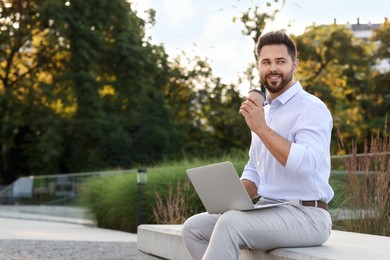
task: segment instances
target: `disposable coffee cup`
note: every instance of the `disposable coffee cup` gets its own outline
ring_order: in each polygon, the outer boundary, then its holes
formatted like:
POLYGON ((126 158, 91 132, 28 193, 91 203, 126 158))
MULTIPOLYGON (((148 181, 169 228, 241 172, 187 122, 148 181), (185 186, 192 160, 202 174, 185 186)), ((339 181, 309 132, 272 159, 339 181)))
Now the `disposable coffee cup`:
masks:
POLYGON ((261 91, 257 89, 253 89, 249 91, 249 97, 253 100, 257 100, 263 105, 264 105, 265 97, 265 96, 264 92, 261 91))

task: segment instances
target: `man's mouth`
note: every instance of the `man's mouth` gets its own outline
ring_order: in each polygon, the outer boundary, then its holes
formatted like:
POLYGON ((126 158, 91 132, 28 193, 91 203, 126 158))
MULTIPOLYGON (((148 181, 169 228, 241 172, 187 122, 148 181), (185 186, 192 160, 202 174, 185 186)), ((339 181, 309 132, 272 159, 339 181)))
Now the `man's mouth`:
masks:
POLYGON ((270 75, 266 77, 268 78, 268 79, 272 81, 278 80, 280 77, 280 75, 270 75))

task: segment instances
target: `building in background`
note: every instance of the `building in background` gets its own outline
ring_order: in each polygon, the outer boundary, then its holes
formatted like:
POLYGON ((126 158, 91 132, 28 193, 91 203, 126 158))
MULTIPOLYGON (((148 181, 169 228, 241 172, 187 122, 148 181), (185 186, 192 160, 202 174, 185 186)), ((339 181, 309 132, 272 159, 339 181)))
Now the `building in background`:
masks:
MULTIPOLYGON (((351 29, 354 36, 359 39, 366 40, 367 40, 373 36, 373 29, 378 29, 383 25, 378 23, 374 24, 370 22, 365 24, 360 23, 360 19, 358 18, 357 17, 357 22, 358 23, 354 24, 347 23, 346 26, 351 29)), ((378 61, 379 62, 375 65, 375 69, 383 73, 390 71, 390 59, 385 59, 378 61)), ((388 23, 389 22, 387 17, 384 18, 384 23, 388 23)), ((334 23, 336 23, 336 19, 335 18, 334 23)))
MULTIPOLYGON (((370 22, 366 24, 361 24, 359 18, 357 18, 357 23, 355 24, 350 24, 348 23, 347 25, 352 31, 355 37, 361 39, 368 39, 373 35, 373 31, 374 29, 378 29, 380 28, 382 24, 373 24, 370 22)), ((387 21, 387 16, 385 19, 385 24, 387 21)))

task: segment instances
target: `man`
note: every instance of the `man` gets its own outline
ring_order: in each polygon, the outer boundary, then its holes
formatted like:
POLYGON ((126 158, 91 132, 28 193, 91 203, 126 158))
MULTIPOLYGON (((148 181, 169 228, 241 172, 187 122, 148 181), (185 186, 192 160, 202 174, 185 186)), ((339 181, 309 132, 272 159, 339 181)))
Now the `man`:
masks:
POLYGON ((331 115, 324 103, 317 98, 303 90, 299 82, 293 78, 299 64, 295 43, 283 32, 277 31, 262 35, 257 42, 256 51, 261 83, 268 89, 267 104, 264 108, 262 102, 250 96, 241 105, 239 112, 243 115, 252 135, 248 161, 240 178, 250 197, 262 196, 258 203, 262 204, 269 203, 270 199, 289 201, 289 204, 266 209, 247 211, 237 211, 233 210, 220 214, 201 213, 186 220, 182 229, 183 240, 193 259, 227 260, 239 258, 240 249, 267 250, 282 247, 318 246, 324 243, 330 235, 332 223, 326 204, 332 199, 334 193, 328 182, 330 171, 330 148, 331 132, 333 124, 331 115))

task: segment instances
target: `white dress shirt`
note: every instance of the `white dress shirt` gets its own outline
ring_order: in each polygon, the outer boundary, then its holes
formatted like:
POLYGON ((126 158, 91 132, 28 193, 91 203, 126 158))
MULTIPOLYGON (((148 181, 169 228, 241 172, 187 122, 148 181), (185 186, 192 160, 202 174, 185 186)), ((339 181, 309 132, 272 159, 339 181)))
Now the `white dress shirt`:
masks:
POLYGON ((241 179, 251 180, 257 186, 258 194, 263 197, 284 200, 322 200, 328 203, 333 198, 334 193, 328 182, 331 170, 330 159, 330 146, 333 123, 332 117, 326 106, 321 100, 305 91, 298 81, 270 104, 264 107, 267 126, 292 143, 286 166, 281 165, 268 150, 257 135, 252 132, 252 139, 249 154, 249 160, 244 169, 241 179))

